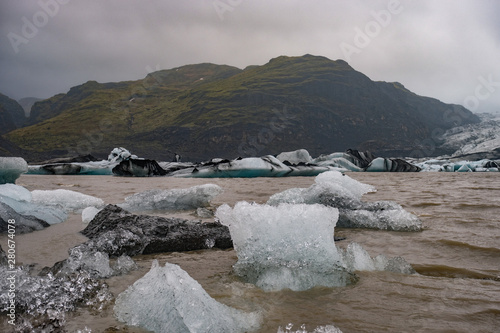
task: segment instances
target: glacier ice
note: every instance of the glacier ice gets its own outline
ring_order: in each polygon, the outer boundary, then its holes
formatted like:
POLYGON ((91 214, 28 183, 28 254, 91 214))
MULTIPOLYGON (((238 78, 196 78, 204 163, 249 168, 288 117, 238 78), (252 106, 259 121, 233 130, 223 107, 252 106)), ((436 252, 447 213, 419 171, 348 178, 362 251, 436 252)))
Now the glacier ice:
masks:
POLYGON ((82 212, 82 222, 85 223, 89 223, 97 214, 97 213, 101 210, 95 207, 91 206, 90 207, 86 207, 82 212))
POLYGON ((257 312, 247 313, 227 306, 218 302, 209 296, 199 283, 193 279, 177 265, 166 263, 164 267, 160 267, 158 261, 154 260, 150 271, 117 297, 114 308, 114 312, 117 319, 130 325, 139 326, 154 332, 226 332, 230 333, 237 332, 245 332, 255 330, 260 326, 260 316, 257 312))
POLYGON ((0 190, 0 201, 13 209, 19 214, 27 216, 33 216, 50 224, 60 223, 67 219, 67 215, 65 211, 59 208, 38 204, 33 202, 32 193, 23 187, 21 186, 10 184, 4 184, 0 190))
POLYGON ((365 202, 361 201, 362 194, 375 191, 373 186, 356 181, 348 176, 336 171, 330 171, 318 175, 315 179, 315 183, 308 188, 294 188, 272 195, 266 203, 270 205, 277 205, 281 203, 288 203, 321 204, 339 209, 339 219, 336 227, 355 228, 369 228, 385 230, 412 231, 416 231, 421 230, 421 221, 414 215, 408 212, 396 203, 387 201, 371 202, 365 202))
POLYGON ((55 207, 63 209, 67 212, 75 212, 80 211, 89 206, 100 207, 104 207, 104 201, 99 198, 74 191, 62 189, 58 189, 56 190, 36 190, 32 191, 33 202, 42 205, 55 207))
MULTIPOLYGON (((16 308, 16 329, 21 332, 44 332, 63 331, 67 311, 72 311, 81 306, 86 306, 95 311, 100 311, 111 302, 112 295, 104 282, 94 279, 86 272, 77 272, 67 275, 63 274, 56 276, 52 274, 32 276, 26 267, 18 267, 14 272, 16 279, 16 294, 14 299, 16 308)), ((0 288, 0 303, 6 306, 0 307, 0 312, 5 312, 9 303, 8 295, 9 283, 1 283, 0 288)), ((12 276, 13 272, 5 266, 0 266, 0 279, 8 282, 7 278, 12 276)))
POLYGON ((308 151, 304 149, 299 149, 299 150, 288 152, 283 152, 276 156, 277 159, 282 162, 288 161, 291 164, 308 163, 312 163, 313 160, 308 151))
POLYGON ((345 250, 339 249, 344 266, 350 271, 387 271, 404 274, 415 274, 416 272, 410 264, 405 259, 401 257, 387 258, 386 256, 382 255, 372 258, 364 248, 357 243, 354 242, 349 244, 345 250))
POLYGON ((26 161, 22 158, 18 157, 0 157, 0 184, 15 183, 16 179, 22 174, 28 172, 28 165, 26 161))
POLYGON ((205 184, 183 189, 176 189, 162 190, 160 189, 150 190, 135 194, 125 198, 125 202, 118 205, 120 207, 129 211, 167 210, 182 210, 195 209, 199 207, 204 207, 208 206, 213 198, 222 193, 222 189, 220 186, 213 184, 205 184))
POLYGON ((252 204, 245 202, 239 202, 232 208, 224 204, 217 209, 216 216, 221 222, 229 227, 234 246, 238 256, 238 260, 234 267, 235 272, 249 282, 253 283, 264 290, 270 291, 288 288, 294 290, 305 290, 319 285, 324 286, 344 286, 354 281, 355 277, 342 266, 341 258, 334 243, 334 229, 338 216, 338 209, 321 205, 289 204, 281 204, 276 207, 265 205, 252 204))
POLYGON ((19 201, 23 201, 30 202, 32 199, 32 195, 30 191, 23 187, 18 185, 10 184, 2 184, 4 185, 0 185, 0 195, 6 197, 8 197, 14 200, 19 201))
POLYGON ((135 155, 132 155, 128 150, 122 147, 118 147, 120 148, 114 148, 110 153, 108 156, 108 161, 114 163, 118 163, 124 160, 127 160, 131 158, 139 158, 135 155))

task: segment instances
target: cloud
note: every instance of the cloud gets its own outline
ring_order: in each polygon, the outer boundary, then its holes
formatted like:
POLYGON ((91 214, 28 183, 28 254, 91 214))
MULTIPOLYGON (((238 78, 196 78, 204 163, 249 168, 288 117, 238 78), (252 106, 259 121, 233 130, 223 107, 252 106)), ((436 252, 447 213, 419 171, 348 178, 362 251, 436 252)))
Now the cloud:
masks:
MULTIPOLYGON (((433 1, 387 0, 363 1, 319 0, 315 1, 283 0, 268 1, 258 0, 140 1, 136 0, 86 1, 49 0, 29 1, 6 0, 0 3, 0 91, 15 98, 30 96, 45 97, 68 91, 70 87, 91 80, 102 82, 140 79, 145 76, 148 68, 171 68, 191 63, 209 62, 232 65, 241 68, 255 64, 260 65, 277 56, 311 54, 322 55, 334 60, 347 57, 340 45, 355 45, 356 34, 360 31, 370 34, 369 43, 348 56, 351 66, 374 80, 397 81, 416 93, 438 98, 446 102, 463 104, 467 96, 474 95, 482 78, 492 77, 493 82, 500 81, 500 72, 496 62, 500 57, 500 25, 495 15, 500 11, 500 4, 496 1, 451 0, 433 1), (36 34, 17 46, 17 53, 8 37, 11 32, 23 37, 23 26, 26 20, 40 25, 36 34), (379 17, 387 12, 392 13, 388 23, 379 17), (47 14, 44 23, 44 8, 52 8, 54 15, 47 14)), ((480 101, 477 111, 500 110, 500 86, 492 85, 495 89, 487 98, 480 101)))

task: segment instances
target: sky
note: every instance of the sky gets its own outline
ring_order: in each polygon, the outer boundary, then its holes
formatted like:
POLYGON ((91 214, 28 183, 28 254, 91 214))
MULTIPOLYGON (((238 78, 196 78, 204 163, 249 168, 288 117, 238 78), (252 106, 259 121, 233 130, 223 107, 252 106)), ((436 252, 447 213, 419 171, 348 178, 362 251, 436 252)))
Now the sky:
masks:
POLYGON ((250 65, 263 65, 271 59, 282 55, 295 56, 310 54, 345 60, 355 69, 375 81, 400 82, 408 89, 420 95, 433 97, 447 103, 460 104, 475 112, 500 112, 500 1, 492 0, 223 0, 0 0, 0 92, 14 99, 29 97, 47 98, 90 80, 109 82, 142 79, 151 71, 204 62, 232 65, 242 69, 250 65))

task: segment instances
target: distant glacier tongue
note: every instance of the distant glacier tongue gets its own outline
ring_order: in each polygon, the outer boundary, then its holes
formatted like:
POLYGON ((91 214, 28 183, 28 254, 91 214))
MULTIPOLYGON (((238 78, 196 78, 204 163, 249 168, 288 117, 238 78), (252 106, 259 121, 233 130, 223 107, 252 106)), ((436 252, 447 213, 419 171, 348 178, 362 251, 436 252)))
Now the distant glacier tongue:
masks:
POLYGON ((273 291, 288 288, 296 291, 309 289, 315 286, 325 286, 329 287, 344 286, 353 282, 356 278, 343 267, 342 260, 334 243, 334 230, 338 217, 338 209, 317 204, 312 205, 300 204, 281 204, 277 206, 261 205, 244 202, 238 202, 234 208, 224 205, 220 206, 215 215, 221 222, 229 227, 234 246, 238 256, 238 262, 234 265, 235 273, 266 291, 273 291))

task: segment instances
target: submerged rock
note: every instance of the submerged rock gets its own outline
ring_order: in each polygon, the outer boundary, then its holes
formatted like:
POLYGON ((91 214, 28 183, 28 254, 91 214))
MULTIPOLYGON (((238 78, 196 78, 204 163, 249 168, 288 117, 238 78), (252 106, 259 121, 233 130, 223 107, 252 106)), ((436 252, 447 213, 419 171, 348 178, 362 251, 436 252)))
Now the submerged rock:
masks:
POLYGON ((117 297, 114 308, 117 319, 130 325, 139 326, 158 333, 169 332, 222 332, 233 333, 254 331, 260 326, 260 316, 256 313, 247 313, 227 306, 218 302, 208 295, 202 286, 177 265, 167 263, 161 268, 155 259, 149 272, 117 297))
POLYGON ((218 222, 208 223, 203 223, 196 221, 189 221, 184 219, 142 215, 134 215, 115 205, 108 205, 96 215, 82 233, 93 241, 94 248, 111 256, 146 254, 164 252, 200 250, 214 247, 224 249, 233 246, 228 228, 218 222))

